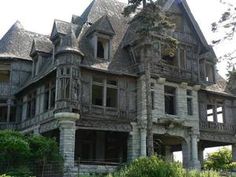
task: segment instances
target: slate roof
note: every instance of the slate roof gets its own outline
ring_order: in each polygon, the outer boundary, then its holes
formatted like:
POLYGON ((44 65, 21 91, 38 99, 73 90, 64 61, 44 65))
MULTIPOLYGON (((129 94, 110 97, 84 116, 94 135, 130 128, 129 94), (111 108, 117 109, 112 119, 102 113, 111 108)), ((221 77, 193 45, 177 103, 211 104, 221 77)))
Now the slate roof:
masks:
POLYGON ((17 58, 27 60, 31 60, 30 54, 33 41, 35 39, 39 41, 43 40, 44 41, 48 39, 48 36, 32 32, 28 31, 25 30, 19 21, 17 21, 8 31, 2 38, 0 41, 0 58, 17 58))
POLYGON ((76 18, 75 15, 72 19, 72 22, 76 23, 83 22, 84 24, 79 37, 78 36, 80 50, 84 53, 85 56, 82 65, 89 66, 98 69, 114 71, 122 73, 127 71, 126 67, 132 64, 127 51, 122 48, 122 44, 124 36, 128 27, 128 23, 129 19, 125 18, 122 14, 123 8, 127 5, 124 3, 122 3, 115 0, 93 0, 92 2, 84 12, 81 16, 76 18), (115 33, 115 34, 112 40, 112 52, 111 61, 106 61, 108 62, 101 61, 94 59, 93 53, 93 49, 87 36, 87 34, 95 29, 95 28, 103 32, 109 33, 111 34, 115 33), (109 28, 102 27, 102 24, 106 24, 109 28))
POLYGON ((31 55, 35 53, 36 52, 49 53, 47 54, 52 53, 53 48, 53 44, 52 43, 49 39, 50 38, 41 38, 43 39, 38 40, 40 39, 35 39, 34 38, 32 47, 31 51, 31 55))

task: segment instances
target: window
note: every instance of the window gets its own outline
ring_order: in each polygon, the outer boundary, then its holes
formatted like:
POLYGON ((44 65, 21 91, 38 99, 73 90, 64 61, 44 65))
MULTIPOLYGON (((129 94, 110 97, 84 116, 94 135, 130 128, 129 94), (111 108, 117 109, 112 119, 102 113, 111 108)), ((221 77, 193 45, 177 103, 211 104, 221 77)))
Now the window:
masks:
POLYGON ((207 121, 210 122, 214 122, 214 106, 212 105, 207 105, 207 121))
POLYGON ((224 123, 223 114, 223 109, 222 105, 217 105, 216 112, 217 118, 217 122, 220 123, 224 123))
POLYGON ((211 122, 224 123, 224 119, 223 108, 222 103, 218 103, 214 105, 207 105, 207 121, 211 122))
POLYGON ((168 114, 174 115, 176 114, 175 103, 175 90, 177 90, 173 87, 167 86, 164 87, 165 101, 165 113, 168 114))
POLYGON ((53 81, 51 82, 49 82, 46 86, 45 84, 44 100, 44 110, 46 111, 55 107, 55 82, 53 81))
POLYGON ((36 92, 31 93, 29 96, 28 94, 27 101, 27 118, 29 119, 34 117, 36 113, 36 92))
POLYGON ((92 104, 95 105, 101 106, 110 107, 116 108, 117 106, 117 95, 118 97, 117 90, 117 81, 115 80, 104 80, 100 78, 95 78, 93 79, 92 92, 92 104))
POLYGON ((214 72, 213 65, 209 64, 206 64, 206 81, 210 82, 214 82, 214 73, 213 70, 214 72))
POLYGON ((192 98, 192 90, 188 90, 186 91, 187 97, 187 111, 188 115, 193 115, 193 111, 192 98))
POLYGON ((59 88, 60 88, 58 92, 58 99, 68 99, 72 96, 70 96, 71 82, 70 83, 71 75, 71 68, 69 67, 64 67, 59 70, 59 88))
POLYGON ((10 65, 0 65, 0 82, 9 82, 10 78, 10 65))
POLYGON ((110 41, 109 43, 109 39, 98 37, 97 42, 97 53, 96 51, 97 58, 104 59, 108 60, 109 58, 109 49, 110 51, 109 45, 110 41))
POLYGON ((0 122, 7 122, 7 105, 0 105, 0 122))

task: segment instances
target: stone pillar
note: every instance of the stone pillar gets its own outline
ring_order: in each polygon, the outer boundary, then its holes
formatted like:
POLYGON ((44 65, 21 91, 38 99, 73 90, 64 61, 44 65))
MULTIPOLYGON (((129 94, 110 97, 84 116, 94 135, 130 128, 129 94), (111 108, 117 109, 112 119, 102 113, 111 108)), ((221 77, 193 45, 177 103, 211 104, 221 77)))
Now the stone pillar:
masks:
POLYGON ((182 144, 182 153, 183 163, 183 167, 187 169, 190 167, 190 144, 189 139, 186 139, 186 141, 183 141, 182 144))
MULTIPOLYGON (((155 105, 156 103, 155 108, 155 115, 157 115, 157 118, 162 118, 165 114, 165 103, 164 90, 164 86, 166 79, 164 78, 159 78, 157 81, 157 83, 155 87, 155 105)), ((153 117, 155 117, 154 115, 153 117)))
POLYGON ((140 145, 139 141, 140 143, 139 133, 137 125, 137 123, 133 123, 135 122, 131 123, 132 127, 132 132, 130 132, 128 139, 127 147, 128 151, 127 157, 128 155, 128 161, 131 161, 139 157, 140 153, 140 145))
POLYGON ((236 162, 236 144, 233 144, 232 147, 232 158, 233 162, 236 162))
POLYGON ((140 131, 140 155, 143 156, 147 156, 147 149, 146 144, 147 144, 146 140, 146 136, 147 132, 145 128, 141 128, 140 131))
POLYGON ((191 135, 191 168, 198 169, 200 169, 201 166, 199 161, 198 158, 198 138, 197 134, 193 133, 191 135))
POLYGON ((78 120, 80 116, 81 115, 74 113, 70 113, 64 112, 62 113, 57 113, 56 112, 55 117, 58 121, 58 123, 60 131, 60 152, 63 156, 64 160, 64 177, 76 177, 78 172, 78 169, 75 168, 74 163, 74 156, 75 140, 76 124, 76 120, 78 120))
POLYGON ((171 150, 171 146, 165 146, 165 160, 168 162, 173 162, 173 154, 171 150))
POLYGON ((200 162, 201 168, 203 168, 203 167, 204 163, 203 165, 204 161, 204 148, 200 147, 198 149, 198 158, 200 162))
POLYGON ((177 88, 177 99, 176 104, 177 102, 176 107, 176 112, 178 116, 184 119, 186 117, 187 113, 187 100, 186 102, 187 98, 186 95, 187 83, 183 82, 181 83, 179 88, 177 88))

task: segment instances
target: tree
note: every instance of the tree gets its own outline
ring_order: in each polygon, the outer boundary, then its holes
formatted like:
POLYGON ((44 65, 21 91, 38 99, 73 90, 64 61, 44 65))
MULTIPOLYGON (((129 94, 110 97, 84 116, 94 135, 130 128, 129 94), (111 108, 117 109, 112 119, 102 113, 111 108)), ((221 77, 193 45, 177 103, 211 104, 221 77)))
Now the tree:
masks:
MULTIPOLYGON (((230 0, 220 0, 221 3, 227 8, 225 12, 223 13, 218 21, 212 23, 211 28, 212 32, 217 33, 224 33, 223 37, 218 38, 212 41, 212 45, 216 45, 225 41, 226 40, 233 40, 234 36, 235 38, 236 26, 236 5, 232 3, 230 3, 230 0)), ((233 49, 233 50, 229 52, 224 54, 224 55, 218 58, 221 60, 227 60, 228 66, 228 68, 232 67, 235 62, 236 56, 236 49, 233 49)))
POLYGON ((153 36, 154 36, 165 42, 167 50, 170 56, 174 54, 176 50, 177 46, 177 42, 174 38, 169 35, 168 31, 172 30, 175 26, 174 24, 170 22, 170 18, 167 16, 166 11, 164 11, 158 3, 158 1, 148 0, 129 0, 128 2, 129 4, 124 9, 123 13, 126 17, 135 12, 135 16, 132 19, 130 23, 137 23, 136 28, 136 32, 139 38, 142 39, 144 45, 142 53, 144 57, 145 55, 144 66, 145 83, 146 91, 146 99, 147 121, 147 155, 151 157, 154 153, 153 140, 153 134, 152 129, 153 126, 151 102, 151 90, 150 81, 151 77, 150 68, 150 64, 152 60, 153 52, 150 48, 150 45, 153 41, 153 36), (137 8, 142 5, 142 10, 137 8))
POLYGON ((219 170, 230 170, 234 168, 235 167, 235 163, 232 162, 232 153, 230 149, 224 147, 217 151, 209 154, 208 155, 207 159, 204 162, 204 168, 208 169, 219 170))

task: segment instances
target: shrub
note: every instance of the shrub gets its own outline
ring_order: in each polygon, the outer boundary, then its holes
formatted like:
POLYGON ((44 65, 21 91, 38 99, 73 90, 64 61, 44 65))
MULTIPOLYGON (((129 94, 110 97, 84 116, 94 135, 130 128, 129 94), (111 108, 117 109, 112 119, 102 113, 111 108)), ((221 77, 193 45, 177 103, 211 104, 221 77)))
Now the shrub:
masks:
POLYGON ((155 156, 154 156, 150 158, 143 157, 135 160, 127 166, 117 171, 112 174, 107 175, 107 177, 220 177, 220 176, 217 172, 211 171, 201 172, 193 170, 191 171, 187 171, 184 169, 182 167, 179 163, 169 163, 164 161, 160 159, 155 156))

